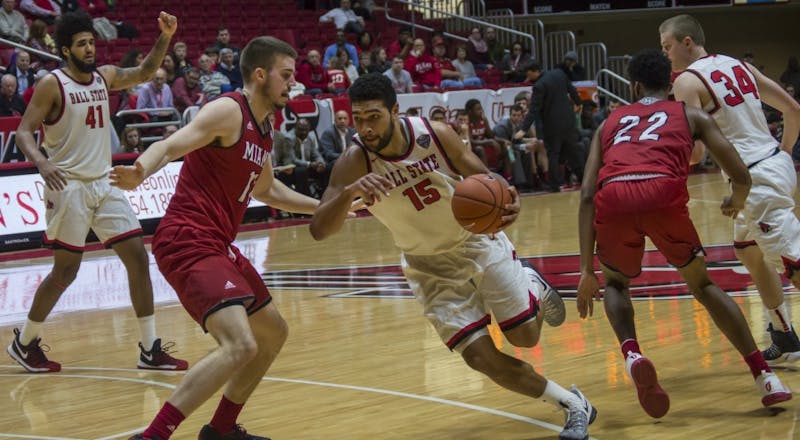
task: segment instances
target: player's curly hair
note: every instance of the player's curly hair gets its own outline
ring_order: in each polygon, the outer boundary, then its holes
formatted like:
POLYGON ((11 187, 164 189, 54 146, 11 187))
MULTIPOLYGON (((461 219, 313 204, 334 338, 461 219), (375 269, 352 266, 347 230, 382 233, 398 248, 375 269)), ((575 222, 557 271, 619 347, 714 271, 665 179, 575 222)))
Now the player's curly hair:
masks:
POLYGON ((376 72, 372 72, 358 77, 348 90, 348 94, 351 102, 361 102, 375 100, 381 100, 385 107, 391 111, 397 102, 397 96, 390 79, 384 75, 376 72))
POLYGON ((64 58, 62 50, 63 47, 71 48, 73 41, 73 36, 81 32, 88 32, 94 34, 93 24, 91 19, 84 11, 76 11, 63 14, 57 22, 55 32, 55 41, 58 48, 59 55, 64 58))
POLYGON ((654 90, 661 90, 669 88, 670 84, 671 63, 667 57, 660 51, 655 49, 646 49, 637 53, 630 61, 628 67, 628 76, 632 82, 641 82, 647 89, 654 90))

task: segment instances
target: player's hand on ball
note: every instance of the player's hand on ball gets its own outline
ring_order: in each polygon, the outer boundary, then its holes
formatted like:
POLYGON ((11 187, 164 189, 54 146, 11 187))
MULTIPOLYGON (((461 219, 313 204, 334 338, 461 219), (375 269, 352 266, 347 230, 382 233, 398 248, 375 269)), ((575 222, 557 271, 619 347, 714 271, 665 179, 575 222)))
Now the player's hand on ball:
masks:
POLYGON ((138 186, 143 181, 145 176, 144 169, 140 162, 136 161, 134 165, 126 166, 119 165, 113 167, 109 174, 109 178, 112 186, 118 187, 124 190, 132 190, 138 186))
POLYGON ((382 197, 388 197, 390 190, 394 188, 394 184, 386 178, 375 173, 370 173, 363 176, 347 187, 347 190, 351 192, 353 198, 361 197, 366 205, 369 206, 382 200, 382 197))
POLYGON ((506 204, 504 208, 506 212, 502 217, 502 223, 499 230, 503 230, 514 222, 517 218, 519 214, 520 210, 520 205, 519 194, 514 186, 509 186, 508 190, 511 195, 511 203, 506 204))
POLYGON ((594 273, 582 273, 578 286, 577 297, 577 306, 580 317, 585 318, 593 315, 593 298, 599 301, 600 297, 599 281, 594 273))

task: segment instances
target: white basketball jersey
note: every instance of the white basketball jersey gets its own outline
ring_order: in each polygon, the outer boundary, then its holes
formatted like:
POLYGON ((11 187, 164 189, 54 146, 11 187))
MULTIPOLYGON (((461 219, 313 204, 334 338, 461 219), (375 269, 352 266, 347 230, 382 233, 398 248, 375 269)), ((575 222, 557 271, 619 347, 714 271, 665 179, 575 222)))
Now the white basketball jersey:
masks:
POLYGON ((771 136, 762 107, 756 79, 744 63, 725 55, 709 55, 693 62, 687 70, 701 79, 710 93, 713 100, 713 108, 704 109, 711 114, 728 140, 734 145, 745 164, 750 165, 773 154, 778 145, 777 141, 771 136))
POLYGON ((58 81, 62 97, 62 111, 53 123, 44 123, 44 143, 50 162, 57 167, 66 172, 68 178, 87 180, 99 178, 105 174, 111 165, 111 139, 109 130, 113 129, 110 118, 108 91, 104 80, 100 74, 93 72, 91 82, 81 83, 72 78, 60 69, 52 71, 58 81))
POLYGON ((452 213, 451 202, 455 185, 462 179, 449 160, 427 120, 418 117, 400 118, 400 123, 406 126, 412 140, 406 155, 398 158, 387 158, 371 152, 362 145, 356 134, 354 141, 366 153, 369 171, 384 176, 395 184, 389 196, 369 207, 369 211, 390 230, 397 246, 405 253, 413 255, 430 255, 442 253, 452 249, 468 238, 470 234, 457 223, 452 213))

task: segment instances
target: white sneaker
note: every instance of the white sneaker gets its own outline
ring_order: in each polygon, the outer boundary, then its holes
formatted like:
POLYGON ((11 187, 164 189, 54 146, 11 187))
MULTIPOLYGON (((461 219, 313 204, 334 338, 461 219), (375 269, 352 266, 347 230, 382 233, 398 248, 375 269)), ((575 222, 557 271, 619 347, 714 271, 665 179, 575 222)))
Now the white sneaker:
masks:
POLYGON ((762 371, 760 375, 755 379, 757 389, 761 393, 762 397, 761 401, 764 406, 771 406, 781 402, 788 401, 793 397, 790 389, 784 386, 776 374, 771 372, 762 371))
POLYGON ((541 274, 526 261, 521 261, 524 271, 531 281, 538 286, 540 294, 539 298, 544 320, 549 326, 554 327, 560 326, 565 320, 566 314, 566 310, 564 302, 557 290, 553 287, 543 278, 541 274))
POLYGON ((593 407, 580 390, 573 384, 571 390, 579 399, 572 399, 568 402, 560 402, 565 409, 566 419, 564 428, 559 435, 559 440, 584 440, 588 438, 588 426, 594 422, 598 411, 593 407))

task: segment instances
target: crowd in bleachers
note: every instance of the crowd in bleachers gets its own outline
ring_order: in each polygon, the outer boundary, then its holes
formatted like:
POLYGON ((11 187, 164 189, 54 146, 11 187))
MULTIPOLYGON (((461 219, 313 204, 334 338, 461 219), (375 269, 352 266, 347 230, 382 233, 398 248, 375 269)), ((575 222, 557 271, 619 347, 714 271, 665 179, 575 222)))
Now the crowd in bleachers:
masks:
MULTIPOLYGON (((385 20, 375 2, 343 0, 322 10, 304 10, 300 2, 281 0, 252 9, 243 1, 231 1, 217 8, 206 8, 204 0, 186 0, 178 13, 180 25, 172 48, 152 81, 111 94, 111 111, 115 128, 117 151, 141 152, 154 140, 173 134, 195 109, 220 95, 243 86, 238 63, 240 48, 250 38, 265 32, 265 23, 270 23, 270 33, 298 47, 297 87, 292 96, 324 98, 345 94, 355 78, 376 71, 388 77, 398 93, 426 92, 530 85, 539 78, 541 68, 522 41, 507 46, 499 41, 494 27, 474 27, 463 41, 447 37, 441 32, 418 32, 385 20), (128 127, 132 123, 154 123, 147 127, 128 127)), ((565 189, 580 182, 582 159, 569 163, 548 163, 548 152, 533 128, 518 136, 528 110, 530 93, 519 94, 507 117, 491 127, 478 101, 469 101, 464 109, 450 109, 455 118, 448 121, 444 112, 426 115, 449 124, 487 165, 524 190, 565 189), (554 168, 564 166, 565 175, 547 188, 554 168)), ((301 119, 290 132, 276 135, 274 156, 277 177, 304 193, 318 198, 324 190, 333 162, 354 133, 346 111, 329 127, 313 127, 301 119)), ((117 63, 122 67, 139 65, 144 57, 136 45, 146 46, 156 36, 150 8, 167 5, 162 0, 144 0, 137 4, 117 2, 113 9, 104 0, 81 0, 63 4, 86 10, 96 21, 98 64, 117 63), (118 34, 130 37, 130 41, 109 39, 101 29, 110 22, 118 34)), ((57 54, 51 31, 63 3, 47 0, 2 0, 0 15, 0 36, 45 53, 57 54)), ((0 81, 0 116, 22 115, 37 81, 59 64, 33 52, 6 49, 0 52, 6 70, 0 81)), ((599 104, 591 101, 574 103, 576 141, 568 155, 584 159, 594 129, 619 102, 603 98, 599 104)), ((557 68, 572 82, 588 79, 576 52, 566 52, 557 68)), ((793 56, 780 80, 795 99, 800 86, 800 66, 793 56)), ((773 110, 765 109, 772 133, 780 139, 781 116, 773 110)), ((795 159, 800 161, 800 144, 795 149, 795 159)))

